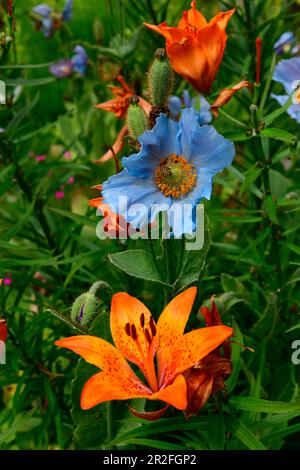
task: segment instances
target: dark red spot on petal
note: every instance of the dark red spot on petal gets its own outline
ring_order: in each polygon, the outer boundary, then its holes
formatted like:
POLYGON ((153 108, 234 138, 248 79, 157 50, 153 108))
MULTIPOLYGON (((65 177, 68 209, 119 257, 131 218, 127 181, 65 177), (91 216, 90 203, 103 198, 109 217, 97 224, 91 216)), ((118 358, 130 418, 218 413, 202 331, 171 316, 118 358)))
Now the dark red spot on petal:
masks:
POLYGON ((150 322, 150 327, 153 338, 156 334, 156 328, 154 320, 152 316, 151 315, 150 322))
POLYGON ((137 333, 136 328, 134 324, 132 324, 131 327, 131 337, 135 340, 137 340, 137 333))
POLYGON ((130 323, 128 323, 130 322, 126 323, 125 327, 125 331, 128 336, 132 336, 131 335, 130 323))

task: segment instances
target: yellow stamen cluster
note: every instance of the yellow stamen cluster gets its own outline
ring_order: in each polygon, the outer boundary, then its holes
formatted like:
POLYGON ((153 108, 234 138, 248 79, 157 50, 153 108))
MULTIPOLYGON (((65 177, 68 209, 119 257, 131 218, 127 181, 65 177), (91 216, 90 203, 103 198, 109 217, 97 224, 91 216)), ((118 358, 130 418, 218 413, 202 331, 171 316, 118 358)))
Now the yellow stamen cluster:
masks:
POLYGON ((197 174, 195 167, 187 161, 184 157, 175 154, 171 154, 167 157, 161 159, 159 164, 155 171, 155 181, 158 187, 165 197, 170 196, 174 198, 180 198, 190 192, 196 184, 197 174))
POLYGON ((300 106, 300 88, 295 92, 294 97, 294 101, 297 103, 295 104, 299 104, 300 106))

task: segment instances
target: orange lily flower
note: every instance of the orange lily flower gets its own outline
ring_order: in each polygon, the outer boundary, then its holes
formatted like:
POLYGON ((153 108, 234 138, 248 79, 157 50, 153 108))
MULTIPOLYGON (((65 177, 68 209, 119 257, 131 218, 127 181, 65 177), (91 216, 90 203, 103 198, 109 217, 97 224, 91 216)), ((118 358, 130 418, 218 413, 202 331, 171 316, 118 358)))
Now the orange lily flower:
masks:
MULTIPOLYGON (((188 405, 185 412, 187 417, 197 413, 206 403, 210 396, 222 391, 225 389, 225 380, 232 374, 232 364, 230 360, 231 354, 231 350, 229 342, 226 338, 222 344, 223 354, 221 352, 220 347, 211 352, 202 359, 193 367, 186 371, 184 375, 187 385, 188 405)), ((205 307, 201 307, 200 311, 204 317, 207 327, 213 327, 223 325, 213 296, 211 302, 211 308, 205 307)))
POLYGON ((129 101, 130 97, 134 96, 134 92, 132 88, 128 85, 122 75, 118 75, 117 80, 121 85, 121 87, 117 86, 108 86, 108 89, 111 91, 115 98, 106 102, 96 105, 96 108, 111 112, 115 114, 117 118, 123 118, 126 116, 129 105, 129 101))
MULTIPOLYGON (((115 114, 118 119, 125 119, 130 105, 130 98, 135 96, 134 90, 128 85, 122 75, 118 75, 117 79, 121 85, 121 87, 117 86, 108 86, 115 98, 106 102, 98 104, 95 107, 115 114)), ((128 134, 128 127, 126 123, 121 129, 114 143, 108 151, 103 156, 96 160, 97 163, 103 163, 116 156, 121 151, 125 144, 125 139, 128 134)), ((149 115, 151 110, 151 105, 147 101, 140 97, 138 103, 147 115, 149 115)))
POLYGON ((69 349, 83 357, 86 361, 99 367, 102 371, 92 376, 84 385, 81 396, 81 409, 89 409, 107 400, 123 400, 137 398, 146 398, 150 400, 160 400, 180 410, 184 410, 187 406, 187 386, 183 373, 197 363, 232 335, 232 329, 223 325, 199 329, 183 334, 197 291, 196 287, 192 287, 175 297, 165 308, 156 324, 149 310, 141 301, 123 292, 115 294, 112 300, 110 322, 112 336, 116 347, 101 338, 90 336, 75 336, 56 341, 56 345, 69 349), (127 360, 137 365, 145 377, 147 383, 143 382, 133 371, 127 360), (154 361, 155 355, 157 359, 157 373, 154 361))
POLYGON ((123 217, 113 212, 109 205, 103 202, 103 197, 99 197, 89 200, 89 206, 94 207, 101 210, 102 214, 105 219, 104 231, 107 233, 108 237, 111 235, 115 235, 118 237, 126 237, 128 232, 128 227, 129 225, 123 217))
POLYGON ((195 89, 201 93, 205 93, 209 91, 217 73, 223 57, 227 41, 226 28, 228 22, 235 11, 235 9, 220 13, 213 18, 210 22, 207 22, 203 15, 196 8, 196 1, 192 0, 190 10, 183 12, 183 15, 177 27, 170 27, 164 22, 157 26, 145 23, 145 26, 155 31, 165 37, 166 41, 166 50, 172 66, 175 71, 190 83, 195 89))

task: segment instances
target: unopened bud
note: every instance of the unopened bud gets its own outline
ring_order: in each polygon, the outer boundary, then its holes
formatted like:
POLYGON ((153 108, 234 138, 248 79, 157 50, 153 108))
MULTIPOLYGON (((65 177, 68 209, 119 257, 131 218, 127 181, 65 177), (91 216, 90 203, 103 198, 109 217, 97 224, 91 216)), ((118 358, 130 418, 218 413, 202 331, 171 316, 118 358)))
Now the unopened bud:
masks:
POLYGON ((128 125, 129 130, 132 137, 137 140, 139 136, 143 134, 149 127, 148 119, 144 111, 139 105, 139 99, 137 96, 133 96, 130 101, 130 105, 128 109, 127 119, 128 125))
POLYGON ((171 95, 172 90, 174 81, 174 77, 172 69, 168 58, 165 49, 157 49, 155 53, 155 58, 150 68, 149 75, 149 90, 151 99, 151 103, 155 108, 162 109, 166 108, 167 106, 168 97, 171 95))
POLYGON ((84 293, 77 298, 72 305, 71 316, 72 321, 76 323, 77 322, 86 327, 94 318, 97 312, 98 304, 96 297, 92 294, 88 293, 84 293))

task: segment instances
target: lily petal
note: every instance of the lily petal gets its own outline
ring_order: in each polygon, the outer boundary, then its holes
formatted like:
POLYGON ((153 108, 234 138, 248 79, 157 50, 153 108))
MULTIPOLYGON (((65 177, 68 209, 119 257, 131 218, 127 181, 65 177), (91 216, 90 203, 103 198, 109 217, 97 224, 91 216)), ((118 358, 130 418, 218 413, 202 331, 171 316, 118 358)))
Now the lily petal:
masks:
POLYGON ((206 356, 220 345, 227 339, 233 335, 233 329, 223 325, 221 326, 216 326, 203 328, 192 331, 178 338, 177 342, 174 345, 172 352, 172 361, 165 374, 164 383, 170 383, 176 375, 185 371, 199 362, 202 358, 206 356))
POLYGON ((178 25, 179 30, 180 29, 184 29, 188 26, 191 26, 197 29, 201 29, 205 27, 207 24, 207 22, 205 18, 201 13, 196 7, 196 1, 194 0, 191 3, 191 8, 187 11, 183 11, 183 16, 178 25))
POLYGON ((202 92, 201 84, 206 73, 207 61, 202 45, 195 39, 189 36, 184 38, 179 42, 167 43, 167 52, 173 69, 180 75, 192 84, 198 91, 202 92))
POLYGON ((117 347, 128 360, 138 365, 153 388, 157 387, 154 367, 154 363, 153 359, 157 349, 158 344, 158 340, 156 332, 156 324, 148 309, 141 301, 123 292, 114 295, 112 299, 110 322, 112 337, 117 347))
POLYGON ((233 14, 235 13, 236 9, 232 9, 225 12, 221 12, 213 18, 212 19, 209 23, 209 25, 216 24, 217 24, 224 32, 230 19, 233 14))
POLYGON ((172 384, 160 390, 152 395, 149 399, 152 400, 160 400, 165 402, 171 405, 180 410, 186 409, 187 405, 187 387, 186 382, 183 375, 178 375, 172 384))
POLYGON ((179 337, 183 335, 185 327, 187 322, 196 296, 197 291, 197 287, 191 287, 175 297, 165 308, 160 316, 157 324, 157 328, 159 340, 159 347, 157 352, 159 383, 163 383, 163 377, 170 363, 173 346, 179 337))
POLYGON ((151 391, 136 377, 128 376, 120 371, 119 371, 118 375, 108 374, 105 372, 101 372, 94 375, 85 383, 81 395, 81 408, 85 410, 89 409, 101 403, 112 400, 123 400, 135 398, 149 398, 151 395, 151 391))
POLYGON ((113 345, 102 339, 94 336, 84 335, 75 336, 66 338, 56 341, 54 345, 66 348, 74 352, 84 358, 89 363, 94 365, 108 373, 114 373, 114 371, 119 370, 123 373, 135 375, 127 362, 121 353, 113 345))

